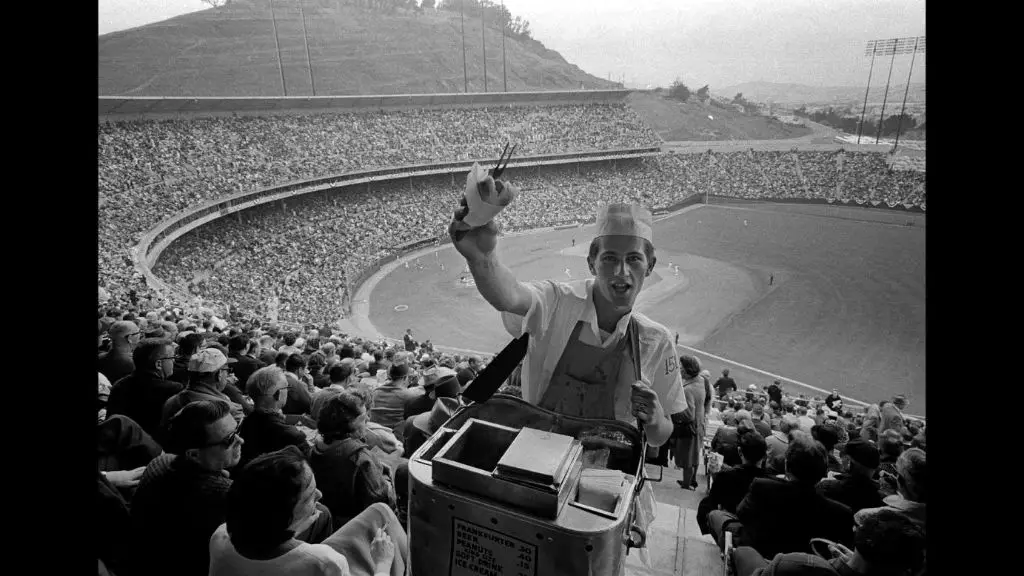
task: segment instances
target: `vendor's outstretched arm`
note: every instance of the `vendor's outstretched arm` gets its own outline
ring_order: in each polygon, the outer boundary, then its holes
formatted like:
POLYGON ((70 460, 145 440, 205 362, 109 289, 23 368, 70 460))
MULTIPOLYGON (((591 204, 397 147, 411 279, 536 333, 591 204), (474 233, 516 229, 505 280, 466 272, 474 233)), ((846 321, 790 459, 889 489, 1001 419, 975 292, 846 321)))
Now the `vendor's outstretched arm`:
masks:
POLYGON ((498 260, 496 249, 499 228, 493 220, 483 226, 472 228, 462 220, 469 211, 464 197, 459 209, 455 211, 454 217, 449 227, 449 234, 455 247, 466 260, 480 294, 498 311, 512 313, 524 317, 529 310, 532 300, 532 294, 527 286, 516 279, 512 271, 498 260))
POLYGON ((532 300, 532 296, 528 287, 516 279, 512 271, 499 261, 496 254, 492 253, 487 257, 472 261, 467 261, 479 292, 484 299, 500 312, 508 312, 520 316, 525 316, 529 310, 532 300))

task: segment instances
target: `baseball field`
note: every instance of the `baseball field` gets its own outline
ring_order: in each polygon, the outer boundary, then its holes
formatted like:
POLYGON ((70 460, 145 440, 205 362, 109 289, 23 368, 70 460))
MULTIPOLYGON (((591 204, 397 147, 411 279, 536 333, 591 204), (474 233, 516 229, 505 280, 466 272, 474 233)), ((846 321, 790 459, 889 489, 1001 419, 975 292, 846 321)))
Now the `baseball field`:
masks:
MULTIPOLYGON (((787 390, 812 395, 835 388, 852 400, 875 402, 901 392, 910 400, 909 413, 925 416, 925 215, 863 208, 747 202, 720 206, 697 206, 655 222, 656 268, 638 297, 638 310, 678 333, 681 353, 696 353, 715 376, 726 366, 741 386, 766 384, 778 376, 787 390)), ((463 281, 464 263, 451 246, 418 254, 385 268, 359 292, 368 294, 367 318, 378 333, 397 339, 410 327, 416 340, 489 354, 499 351, 508 341, 498 314, 480 297, 472 283, 463 281)), ((502 258, 521 280, 588 278, 586 258, 592 227, 505 236, 498 247, 502 258)))

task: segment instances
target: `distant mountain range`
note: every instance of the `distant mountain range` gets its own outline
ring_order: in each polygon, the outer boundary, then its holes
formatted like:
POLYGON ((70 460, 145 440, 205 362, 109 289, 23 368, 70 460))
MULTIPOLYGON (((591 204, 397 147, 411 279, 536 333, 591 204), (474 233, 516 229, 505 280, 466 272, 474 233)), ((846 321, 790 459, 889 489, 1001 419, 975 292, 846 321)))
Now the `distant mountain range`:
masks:
MULTIPOLYGON (((745 99, 756 102, 795 105, 806 104, 810 105, 859 103, 863 102, 866 85, 854 86, 819 87, 792 83, 774 83, 757 81, 721 88, 710 87, 713 94, 732 99, 738 93, 742 93, 745 99)), ((925 83, 912 83, 907 98, 907 103, 925 103, 925 83)), ((884 78, 880 81, 872 79, 872 84, 868 98, 869 104, 883 101, 885 90, 884 78)), ((902 101, 906 84, 894 83, 889 86, 888 101, 902 101)))

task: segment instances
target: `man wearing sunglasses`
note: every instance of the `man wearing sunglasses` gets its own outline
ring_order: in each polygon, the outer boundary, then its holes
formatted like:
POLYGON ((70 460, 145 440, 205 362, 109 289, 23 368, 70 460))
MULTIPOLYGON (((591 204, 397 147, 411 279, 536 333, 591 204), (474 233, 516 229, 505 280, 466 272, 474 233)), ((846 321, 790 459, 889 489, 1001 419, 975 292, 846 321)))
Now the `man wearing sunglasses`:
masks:
POLYGON ((111 342, 111 349, 107 352, 100 355, 98 359, 98 371, 103 374, 113 383, 132 372, 135 367, 132 357, 132 352, 141 339, 141 329, 134 322, 121 320, 113 323, 107 332, 111 342))
POLYGON ((165 429, 171 417, 188 403, 202 400, 227 402, 231 414, 239 424, 244 414, 242 406, 233 401, 223 392, 229 381, 231 369, 236 360, 227 358, 224 353, 215 348, 205 348, 193 355, 189 362, 189 382, 186 388, 176 395, 168 399, 163 408, 161 428, 165 429))
POLYGON ((152 460, 143 474, 131 504, 133 542, 130 553, 131 573, 159 576, 207 574, 209 565, 208 549, 211 535, 225 519, 226 501, 231 482, 229 471, 239 462, 244 441, 238 433, 238 425, 227 402, 205 401, 188 403, 170 418, 165 453, 152 460))
POLYGON ((162 425, 163 409, 167 401, 182 391, 182 384, 168 380, 173 370, 174 350, 170 341, 163 339, 145 339, 140 342, 133 352, 135 370, 112 385, 106 409, 108 417, 120 414, 128 417, 137 423, 148 434, 163 443, 162 425))

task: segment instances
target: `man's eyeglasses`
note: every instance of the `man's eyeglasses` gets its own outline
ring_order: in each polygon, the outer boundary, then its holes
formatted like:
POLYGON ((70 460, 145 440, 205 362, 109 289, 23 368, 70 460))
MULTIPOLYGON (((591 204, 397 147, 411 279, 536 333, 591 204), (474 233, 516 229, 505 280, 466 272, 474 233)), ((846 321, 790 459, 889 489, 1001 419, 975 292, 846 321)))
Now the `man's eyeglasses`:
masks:
POLYGON ((206 445, 206 447, 213 447, 222 446, 228 448, 234 445, 238 436, 238 429, 236 428, 232 433, 225 438, 220 441, 212 443, 206 445))

